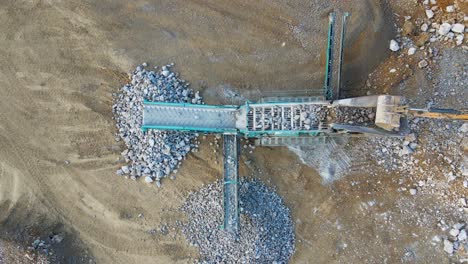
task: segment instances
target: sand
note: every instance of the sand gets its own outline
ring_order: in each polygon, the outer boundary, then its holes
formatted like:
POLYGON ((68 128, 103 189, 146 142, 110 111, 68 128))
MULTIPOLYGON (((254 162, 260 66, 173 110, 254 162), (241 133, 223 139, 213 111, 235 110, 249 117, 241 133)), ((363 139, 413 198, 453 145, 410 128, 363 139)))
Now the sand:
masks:
MULTIPOLYGON (((197 255, 196 250, 170 228, 168 235, 153 231, 182 218, 178 209, 189 191, 220 178, 222 172, 220 150, 216 155, 206 139, 200 147, 200 152, 192 154, 184 163, 175 180, 165 182, 161 189, 115 176, 123 146, 114 141, 115 130, 111 112, 112 94, 118 87, 126 82, 127 72, 142 62, 159 65, 176 62, 175 69, 197 89, 212 95, 206 98, 208 103, 220 101, 215 89, 220 85, 235 87, 240 91, 263 91, 283 89, 298 90, 322 86, 328 13, 333 4, 310 1, 125 1, 121 0, 81 1, 32 0, 28 1, 5 1, 0 7, 0 178, 0 238, 28 245, 32 236, 46 236, 53 232, 63 233, 65 238, 57 252, 58 259, 103 263, 191 263, 197 255)), ((403 224, 396 240, 389 230, 381 230, 383 237, 376 236, 376 219, 367 217, 358 207, 370 199, 381 199, 390 210, 400 194, 394 192, 382 192, 377 197, 370 198, 367 190, 346 192, 349 181, 365 178, 365 173, 348 178, 333 186, 324 186, 316 172, 300 164, 298 158, 283 148, 257 148, 253 154, 242 159, 256 162, 241 165, 242 175, 253 175, 278 186, 278 190, 292 210, 299 242, 292 263, 361 263, 364 256, 372 262, 384 253, 389 255, 388 263, 399 261, 407 246, 417 242, 410 233, 431 233, 425 229, 408 230, 403 224), (343 242, 350 246, 344 251, 343 242), (344 236, 343 229, 350 230, 344 236)), ((392 33, 388 8, 376 0, 359 0, 345 3, 339 7, 352 13, 348 36, 349 49, 346 55, 345 79, 358 90, 366 75, 389 53, 386 44, 392 33)), ((432 251, 418 243, 419 260, 437 261, 432 251)), ((370 190, 381 185, 371 179, 370 190)))

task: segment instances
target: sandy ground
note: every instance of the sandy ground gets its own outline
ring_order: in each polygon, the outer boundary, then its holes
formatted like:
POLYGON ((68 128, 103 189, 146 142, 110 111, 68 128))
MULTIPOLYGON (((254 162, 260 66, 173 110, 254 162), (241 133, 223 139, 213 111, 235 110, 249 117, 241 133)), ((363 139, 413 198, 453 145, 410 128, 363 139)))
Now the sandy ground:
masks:
MULTIPOLYGON (((76 263, 192 263, 197 253, 172 228, 166 236, 157 230, 182 218, 177 210, 188 192, 220 177, 222 157, 214 153, 207 140, 202 143, 200 150, 185 161, 175 181, 167 181, 161 189, 115 176, 122 147, 113 140, 115 131, 111 113, 112 95, 126 80, 128 71, 143 61, 158 65, 174 62, 184 78, 192 83, 193 89, 206 91, 207 101, 218 102, 217 86, 229 86, 242 91, 299 90, 322 86, 328 12, 335 7, 351 12, 345 70, 347 86, 359 90, 367 76, 389 53, 387 44, 393 30, 388 7, 377 0, 355 0, 341 4, 325 1, 205 1, 201 0, 169 1, 131 1, 115 0, 95 1, 26 0, 22 1, 4 1, 0 7, 0 205, 0 238, 15 241, 27 247, 35 237, 46 237, 60 232, 66 238, 56 249, 54 260, 76 263)), ((408 251, 415 252, 414 260, 419 263, 447 263, 443 253, 426 244, 419 236, 429 237, 435 230, 413 228, 404 221, 404 213, 394 208, 402 200, 399 193, 392 191, 391 174, 369 179, 364 172, 360 175, 352 175, 332 185, 324 186, 316 172, 300 164, 295 156, 283 148, 258 148, 251 156, 242 157, 256 162, 241 165, 242 175, 254 175, 272 183, 292 209, 298 241, 292 263, 399 263, 408 251), (380 212, 395 210, 395 222, 391 228, 378 221, 380 212), (349 190, 350 182, 358 180, 366 182, 361 188, 349 190), (380 206, 369 209, 362 206, 373 200, 380 206)), ((421 208, 431 202, 431 196, 420 200, 421 208)))

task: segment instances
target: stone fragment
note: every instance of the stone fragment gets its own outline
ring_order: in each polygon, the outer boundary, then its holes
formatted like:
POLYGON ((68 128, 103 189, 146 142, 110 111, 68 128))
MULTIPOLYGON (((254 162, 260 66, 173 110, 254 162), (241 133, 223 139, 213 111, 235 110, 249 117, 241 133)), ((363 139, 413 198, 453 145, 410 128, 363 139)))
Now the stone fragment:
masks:
POLYGON ((450 32, 450 31, 452 27, 453 26, 448 23, 445 23, 441 24, 438 30, 438 33, 441 35, 445 35, 450 32))
POLYGON ((392 39, 390 42, 390 47, 389 45, 390 50, 394 51, 395 52, 399 50, 400 48, 400 47, 397 41, 396 41, 392 39))
POLYGON ((424 67, 428 66, 428 62, 426 60, 422 60, 418 62, 418 67, 421 68, 426 68, 424 67))
POLYGON ((434 12, 432 10, 428 9, 425 10, 425 11, 427 18, 431 19, 432 18, 434 17, 434 12))
POLYGON ((453 13, 451 12, 455 12, 455 8, 454 5, 450 5, 446 6, 446 12, 453 13))
POLYGON ((465 231, 464 229, 460 231, 457 238, 459 241, 465 241, 467 238, 467 234, 466 229, 465 231))
POLYGON ((453 247, 453 243, 448 240, 444 240, 444 251, 448 253, 449 254, 453 254, 454 249, 453 247))
POLYGON ((428 29, 428 25, 425 23, 423 23, 420 28, 422 30, 420 31, 426 32, 428 29))
POLYGON ((465 28, 464 24, 456 23, 457 24, 453 24, 451 27, 451 31, 455 32, 456 33, 464 33, 465 28))
POLYGON ((455 237, 457 237, 459 233, 459 230, 455 228, 453 230, 452 228, 449 232, 450 236, 455 237))

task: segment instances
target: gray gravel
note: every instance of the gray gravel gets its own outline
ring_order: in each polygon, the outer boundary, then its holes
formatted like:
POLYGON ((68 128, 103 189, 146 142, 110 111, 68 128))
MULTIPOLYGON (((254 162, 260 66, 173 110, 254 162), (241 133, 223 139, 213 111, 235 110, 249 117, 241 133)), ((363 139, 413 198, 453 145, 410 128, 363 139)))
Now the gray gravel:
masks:
POLYGON ((188 221, 182 226, 182 230, 191 245, 198 247, 202 263, 287 263, 295 250, 295 240, 294 227, 289 210, 275 191, 257 180, 246 181, 242 179, 239 190, 241 212, 240 235, 236 238, 222 230, 223 216, 223 183, 218 182, 204 186, 201 190, 190 194, 182 209, 186 213, 188 221))
POLYGON ((120 89, 119 93, 115 95, 115 103, 113 107, 114 116, 118 130, 116 141, 122 139, 128 148, 121 153, 128 164, 118 170, 116 174, 136 179, 144 176, 147 183, 155 182, 159 187, 161 178, 170 176, 171 172, 175 172, 190 151, 196 151, 198 145, 194 140, 197 134, 193 134, 169 131, 162 131, 150 130, 143 132, 141 128, 143 111, 143 101, 169 102, 182 103, 188 102, 197 104, 201 104, 201 97, 190 88, 188 83, 178 78, 178 74, 171 71, 171 65, 166 65, 159 71, 153 71, 146 69, 146 62, 136 68, 131 77, 131 82, 120 89))

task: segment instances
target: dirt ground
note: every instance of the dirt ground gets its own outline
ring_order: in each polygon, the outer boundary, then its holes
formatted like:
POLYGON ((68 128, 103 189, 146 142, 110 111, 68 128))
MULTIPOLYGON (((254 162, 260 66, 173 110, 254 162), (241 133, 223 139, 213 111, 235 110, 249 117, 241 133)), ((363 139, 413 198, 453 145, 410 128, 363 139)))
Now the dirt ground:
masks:
MULTIPOLYGON (((335 8, 352 12, 348 30, 345 76, 349 94, 359 94, 369 73, 389 56, 388 43, 394 33, 390 7, 380 0, 330 1, 234 1, 184 0, 167 1, 145 0, 128 1, 118 0, 88 1, 34 0, 7 1, 0 5, 0 180, 0 238, 27 247, 37 237, 43 238, 55 234, 62 234, 65 240, 55 248, 53 261, 70 263, 192 263, 198 254, 175 230, 160 232, 161 227, 181 219, 178 209, 187 193, 220 177, 222 157, 204 140, 198 153, 191 154, 179 171, 176 180, 163 182, 162 188, 117 177, 114 173, 119 166, 122 147, 113 140, 115 131, 111 110, 113 92, 126 81, 127 73, 142 61, 158 66, 174 61, 183 78, 192 83, 192 88, 206 92, 206 102, 219 102, 217 86, 229 86, 247 94, 251 91, 298 90, 322 86, 328 13, 335 8)), ((364 171, 324 187, 317 172, 299 163, 298 158, 284 148, 257 148, 253 154, 243 156, 243 160, 254 160, 241 165, 242 175, 258 177, 275 185, 292 211, 296 225, 297 249, 291 263, 397 263, 405 261, 409 251, 412 261, 419 263, 448 263, 447 257, 429 243, 437 227, 413 227, 399 206, 406 201, 389 174, 370 178, 364 171), (384 213, 390 213, 393 218, 391 225, 385 221, 384 213), (348 187, 355 181, 366 182, 357 188, 348 187)), ((430 196, 423 196, 411 210, 422 210, 434 201, 430 196)))

